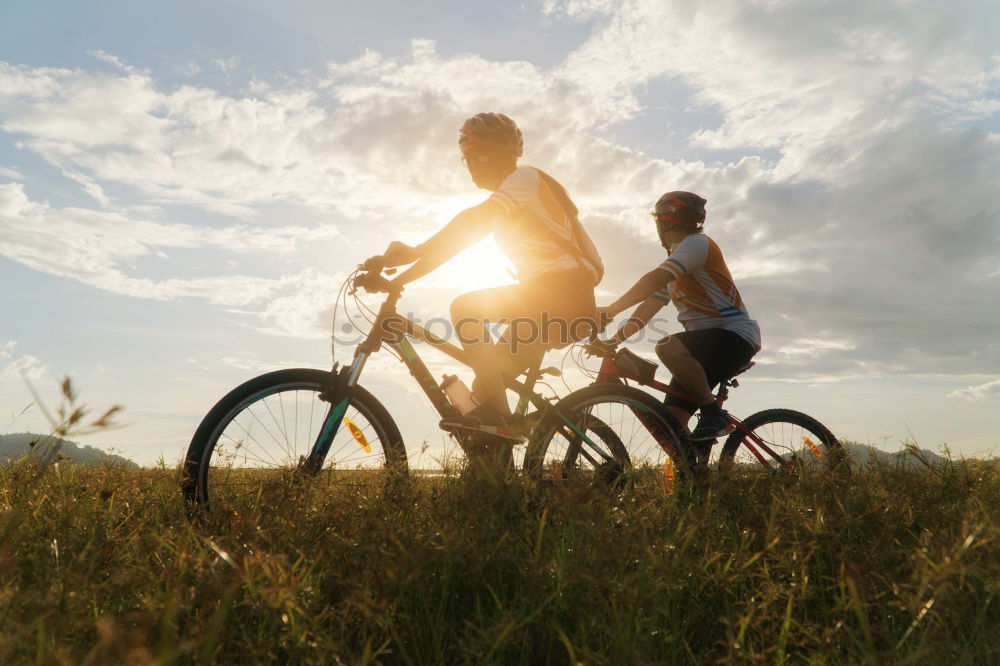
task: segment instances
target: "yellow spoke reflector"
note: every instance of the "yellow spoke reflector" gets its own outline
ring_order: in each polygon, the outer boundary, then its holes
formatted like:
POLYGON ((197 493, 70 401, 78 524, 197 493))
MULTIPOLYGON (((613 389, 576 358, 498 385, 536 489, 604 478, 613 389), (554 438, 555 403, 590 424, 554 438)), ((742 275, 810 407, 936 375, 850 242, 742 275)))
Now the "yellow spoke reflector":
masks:
POLYGON ((802 436, 803 442, 808 446, 815 456, 821 458, 825 457, 823 453, 819 447, 807 436, 802 436))
POLYGON ((669 492, 673 492, 675 476, 674 467, 670 458, 668 456, 664 462, 663 479, 664 485, 669 492))
POLYGON ((371 447, 365 436, 361 430, 352 420, 345 416, 343 420, 344 423, 348 428, 351 435, 366 452, 371 453, 371 447))

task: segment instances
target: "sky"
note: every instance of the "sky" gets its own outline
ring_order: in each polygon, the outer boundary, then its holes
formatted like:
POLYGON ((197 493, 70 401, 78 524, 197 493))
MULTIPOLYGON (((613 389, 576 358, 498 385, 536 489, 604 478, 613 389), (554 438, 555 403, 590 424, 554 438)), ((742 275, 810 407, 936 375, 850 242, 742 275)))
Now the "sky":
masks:
MULTIPOLYGON (((764 349, 727 406, 738 416, 773 406, 812 413, 840 436, 895 451, 906 441, 963 456, 991 456, 1000 451, 1000 141, 1000 16, 994 1, 798 1, 542 0, 519 3, 371 1, 62 2, 5 0, 0 10, 0 433, 48 430, 23 376, 52 410, 59 402, 57 382, 68 375, 93 411, 123 405, 122 429, 79 438, 146 463, 177 463, 201 417, 228 390, 257 374, 284 367, 330 367, 332 303, 347 273, 393 240, 418 243, 489 193, 475 188, 458 160, 457 128, 472 113, 497 110, 514 118, 526 135, 523 163, 546 169, 566 186, 607 265, 597 302, 607 304, 665 257, 647 213, 662 192, 689 189, 708 199, 706 231, 722 248, 751 315, 760 322, 764 349)), ((400 309, 426 320, 447 315, 449 301, 466 290, 511 282, 502 256, 489 239, 408 288, 400 309)), ((411 454, 434 457, 449 445, 432 410, 404 369, 385 353, 372 359, 361 379, 396 415, 411 454)), ((457 369, 427 346, 418 347, 436 376, 457 369)), ((682 330, 666 309, 658 331, 682 330)), ((338 361, 351 359, 346 342, 334 350, 338 361)), ((651 339, 632 348, 653 358, 651 339)), ((583 385, 583 375, 569 370, 568 385, 583 385)))

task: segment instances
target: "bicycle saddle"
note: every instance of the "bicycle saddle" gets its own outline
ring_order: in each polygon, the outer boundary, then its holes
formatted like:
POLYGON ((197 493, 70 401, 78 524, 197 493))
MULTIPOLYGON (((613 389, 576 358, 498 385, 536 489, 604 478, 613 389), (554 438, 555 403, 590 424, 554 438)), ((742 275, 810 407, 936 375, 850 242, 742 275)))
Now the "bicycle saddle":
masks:
POLYGON ((747 371, 755 365, 755 361, 750 361, 745 365, 739 368, 725 381, 728 382, 732 382, 735 387, 739 384, 735 382, 735 377, 747 371))

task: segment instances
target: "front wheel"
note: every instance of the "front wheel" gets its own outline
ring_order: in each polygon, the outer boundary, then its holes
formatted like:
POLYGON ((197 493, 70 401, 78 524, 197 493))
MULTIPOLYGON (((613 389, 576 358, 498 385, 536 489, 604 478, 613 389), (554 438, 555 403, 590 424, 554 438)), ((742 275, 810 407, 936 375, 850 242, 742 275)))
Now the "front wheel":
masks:
POLYGON ((768 409, 754 414, 742 421, 726 440, 719 458, 720 468, 731 469, 735 466, 753 469, 770 469, 776 471, 800 470, 806 468, 830 468, 843 465, 846 461, 843 448, 831 431, 813 417, 798 411, 786 409, 768 409))
POLYGON ((649 394, 636 388, 615 384, 596 384, 569 394, 553 406, 535 429, 525 455, 524 468, 528 476, 541 481, 582 480, 586 483, 599 482, 616 484, 623 479, 639 480, 645 478, 659 480, 667 460, 671 459, 671 468, 688 469, 693 463, 688 459, 692 451, 685 431, 662 403, 649 394))
POLYGON ((192 438, 185 460, 182 487, 186 499, 206 508, 211 497, 213 507, 222 504, 234 508, 257 508, 268 502, 280 511, 280 502, 296 500, 307 479, 312 489, 327 485, 367 482, 380 469, 406 470, 407 461, 405 448, 397 426, 383 405, 367 391, 358 386, 353 387, 347 410, 335 425, 337 431, 320 470, 307 463, 317 438, 331 412, 331 405, 319 397, 334 375, 322 370, 298 368, 275 371, 247 381, 222 398, 206 415, 192 438))

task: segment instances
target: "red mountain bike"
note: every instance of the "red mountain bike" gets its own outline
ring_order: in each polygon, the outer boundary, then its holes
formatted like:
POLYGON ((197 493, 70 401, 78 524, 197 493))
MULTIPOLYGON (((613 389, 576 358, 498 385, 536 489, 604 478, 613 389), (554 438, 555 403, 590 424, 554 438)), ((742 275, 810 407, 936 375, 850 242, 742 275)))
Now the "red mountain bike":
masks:
MULTIPOLYGON (((725 440, 718 457, 719 467, 727 468, 737 464, 773 472, 800 470, 806 466, 830 466, 842 464, 845 458, 842 446, 828 428, 811 416, 791 409, 765 409, 742 420, 730 415, 731 432, 725 440)), ((689 401, 689 396, 654 379, 657 365, 625 349, 615 350, 596 344, 588 344, 581 347, 585 353, 603 359, 593 385, 627 384, 630 380, 655 390, 689 401)), ((632 466, 662 466, 668 456, 682 463, 703 466, 708 463, 713 442, 700 446, 678 442, 666 433, 654 433, 654 438, 642 440, 643 448, 628 449, 628 464, 632 466), (685 454, 682 449, 685 444, 694 450, 685 454), (686 454, 690 459, 684 463, 686 454)), ((730 390, 739 386, 736 376, 753 366, 752 362, 721 383, 715 397, 720 406, 728 399, 730 390)), ((557 459, 562 452, 555 450, 546 453, 550 459, 557 459)), ((613 424, 615 418, 605 415, 606 422, 613 424)))

